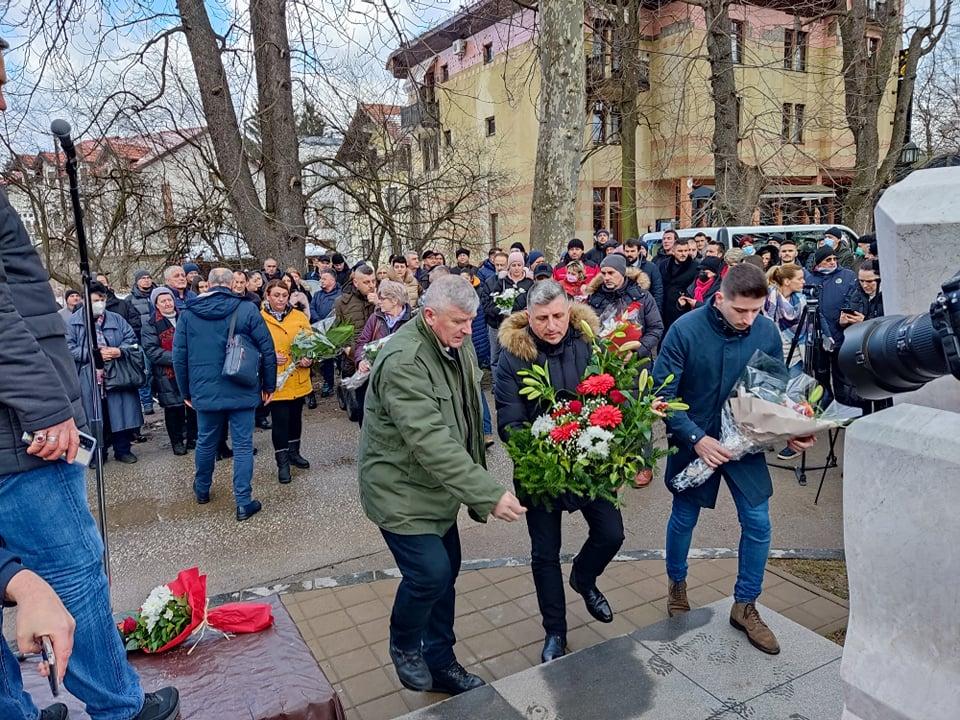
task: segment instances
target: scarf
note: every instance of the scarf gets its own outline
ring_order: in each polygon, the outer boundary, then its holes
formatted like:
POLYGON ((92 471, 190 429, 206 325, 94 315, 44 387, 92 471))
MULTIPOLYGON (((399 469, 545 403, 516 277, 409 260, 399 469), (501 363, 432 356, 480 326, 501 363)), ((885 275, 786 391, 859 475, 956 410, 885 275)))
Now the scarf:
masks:
POLYGON ((286 315, 290 312, 291 308, 288 306, 279 312, 274 310, 268 303, 264 303, 264 307, 271 316, 279 322, 283 323, 282 322, 286 315))
POLYGON ((697 303, 703 303, 706 293, 714 283, 715 277, 705 280, 697 279, 694 288, 694 298, 697 303))
MULTIPOLYGON (((176 314, 171 317, 165 316, 158 310, 155 315, 154 320, 154 325, 157 330, 158 342, 162 350, 172 353, 173 349, 176 323, 176 314)), ((174 367, 171 365, 162 366, 164 376, 171 381, 175 379, 174 367)))
POLYGON ((397 325, 406 315, 406 308, 403 308, 400 314, 392 317, 384 313, 384 315, 388 329, 388 330, 392 331, 397 325))

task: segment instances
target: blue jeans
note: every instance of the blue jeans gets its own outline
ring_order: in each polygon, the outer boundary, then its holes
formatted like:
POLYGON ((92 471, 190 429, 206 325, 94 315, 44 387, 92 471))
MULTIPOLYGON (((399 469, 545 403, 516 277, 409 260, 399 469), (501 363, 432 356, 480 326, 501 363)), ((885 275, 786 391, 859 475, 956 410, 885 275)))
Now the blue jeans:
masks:
POLYGON ((482 411, 482 423, 484 435, 491 435, 493 431, 492 428, 492 420, 489 405, 485 394, 481 389, 482 411))
POLYGON ((148 356, 143 351, 146 378, 145 383, 139 389, 139 394, 141 405, 144 409, 153 409, 152 382, 152 366, 148 356))
POLYGON ((461 565, 461 549, 457 526, 455 522, 443 537, 436 535, 401 535, 380 529, 403 577, 395 596, 390 622, 390 642, 399 649, 410 652, 422 649, 424 660, 431 669, 439 670, 447 667, 455 661, 453 648, 456 641, 454 630, 455 606, 455 582, 461 565))
POLYGON ((242 507, 250 503, 252 499, 253 451, 253 434, 255 409, 248 409, 221 411, 197 411, 198 434, 195 455, 195 472, 194 491, 200 494, 209 494, 218 446, 221 440, 224 425, 228 422, 233 445, 233 487, 237 506, 242 507))
MULTIPOLYGON (((771 540, 771 525, 769 515, 769 501, 765 500, 759 505, 751 507, 746 498, 733 482, 727 481, 736 506, 741 529, 738 571, 734 592, 736 602, 747 603, 754 602, 761 594, 763 577, 771 540)), ((666 541, 666 567, 669 578, 676 583, 686 579, 688 567, 687 558, 694 530, 701 510, 700 506, 685 498, 682 493, 673 495, 672 512, 667 526, 666 541)))
MULTIPOLYGON (((143 704, 143 694, 138 677, 130 665, 112 617, 108 586, 102 565, 103 545, 93 518, 88 509, 84 468, 59 461, 28 472, 0 475, 0 535, 9 550, 20 558, 24 566, 38 574, 52 587, 76 621, 73 651, 64 682, 66 689, 86 704, 86 712, 95 720, 128 720, 138 714, 143 704)), ((37 706, 23 690, 19 665, 6 642, 0 643, 0 718, 35 720, 40 715, 37 706)), ((36 672, 32 665, 25 671, 36 672)))

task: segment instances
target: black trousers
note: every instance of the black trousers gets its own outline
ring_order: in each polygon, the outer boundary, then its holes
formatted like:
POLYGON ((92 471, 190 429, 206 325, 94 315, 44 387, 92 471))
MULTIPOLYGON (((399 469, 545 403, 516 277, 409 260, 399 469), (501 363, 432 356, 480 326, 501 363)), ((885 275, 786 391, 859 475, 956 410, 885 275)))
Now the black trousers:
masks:
POLYGON ((165 426, 172 444, 183 443, 187 441, 197 442, 197 416, 193 409, 185 405, 164 408, 164 418, 165 426))
POLYGON ((290 442, 300 440, 302 432, 302 414, 304 403, 304 397, 291 400, 272 401, 269 406, 272 418, 272 443, 275 451, 287 450, 290 442))
MULTIPOLYGON (((544 632, 565 635, 567 630, 565 597, 560 562, 562 510, 555 506, 551 512, 543 506, 529 506, 525 516, 531 541, 531 565, 544 632)), ((580 509, 589 527, 588 537, 573 563, 572 571, 581 589, 591 588, 624 543, 623 522, 621 512, 607 500, 597 499, 586 504, 580 509)))

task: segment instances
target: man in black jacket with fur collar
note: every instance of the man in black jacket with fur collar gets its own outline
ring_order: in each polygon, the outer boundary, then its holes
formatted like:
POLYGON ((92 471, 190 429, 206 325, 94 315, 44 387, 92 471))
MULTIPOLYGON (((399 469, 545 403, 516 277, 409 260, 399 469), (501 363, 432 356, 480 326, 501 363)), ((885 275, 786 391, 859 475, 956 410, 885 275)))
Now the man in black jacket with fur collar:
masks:
MULTIPOLYGON (((597 316, 589 307, 571 302, 561 286, 553 280, 544 280, 528 290, 527 311, 514 313, 502 323, 499 333, 501 352, 495 378, 498 429, 501 439, 506 440, 511 429, 535 420, 544 410, 539 404, 520 395, 521 380, 517 373, 535 364, 546 365, 554 388, 574 392, 590 360, 593 348, 579 330, 585 320, 596 332, 600 326, 597 316)), ((562 511, 581 512, 589 525, 589 534, 573 565, 570 581, 571 588, 583 596, 588 612, 599 621, 609 623, 614 618, 609 603, 596 586, 596 581, 621 547, 624 539, 622 515, 615 506, 605 499, 590 500, 570 495, 556 498, 551 509, 525 501, 527 526, 531 539, 531 564, 545 635, 542 660, 546 662, 564 655, 566 650, 566 610, 560 561, 562 511)))

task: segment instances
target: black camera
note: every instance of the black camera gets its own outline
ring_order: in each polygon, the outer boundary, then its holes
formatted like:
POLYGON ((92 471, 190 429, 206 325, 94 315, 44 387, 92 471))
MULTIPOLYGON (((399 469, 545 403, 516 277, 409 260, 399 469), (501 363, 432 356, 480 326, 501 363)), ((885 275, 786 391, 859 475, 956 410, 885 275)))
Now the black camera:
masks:
POLYGON ((892 316, 874 319, 848 328, 839 355, 839 364, 844 374, 856 387, 859 394, 866 399, 875 400, 888 397, 893 394, 917 390, 930 381, 949 373, 960 380, 960 271, 943 285, 928 314, 909 316, 892 316))
POLYGON ((821 288, 821 285, 804 284, 802 291, 806 301, 806 305, 811 306, 811 310, 819 304, 819 300, 821 288))

